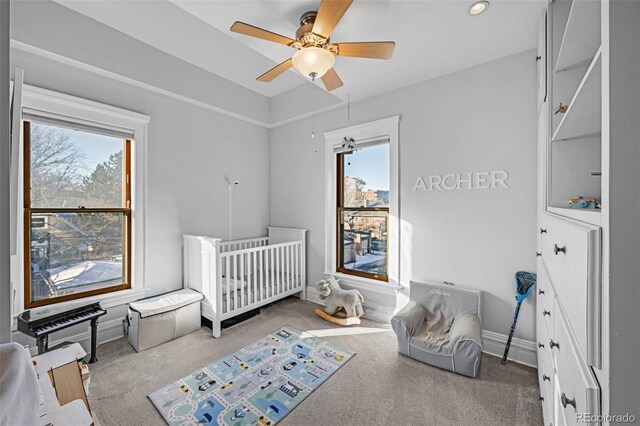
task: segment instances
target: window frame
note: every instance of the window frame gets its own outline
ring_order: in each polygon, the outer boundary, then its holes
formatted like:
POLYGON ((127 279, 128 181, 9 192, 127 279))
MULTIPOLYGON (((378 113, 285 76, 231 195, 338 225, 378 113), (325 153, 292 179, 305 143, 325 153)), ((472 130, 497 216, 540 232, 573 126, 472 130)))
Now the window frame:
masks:
POLYGON ((386 212, 387 228, 389 223, 389 207, 344 207, 344 163, 345 153, 336 153, 336 179, 337 183, 336 190, 336 250, 336 272, 384 282, 388 282, 389 256, 387 251, 386 262, 387 275, 383 275, 354 270, 342 267, 341 259, 343 255, 343 248, 341 238, 341 233, 342 229, 341 224, 342 213, 346 211, 363 211, 386 212))
POLYGON ((64 208, 48 207, 31 207, 31 121, 24 119, 23 124, 23 148, 24 152, 23 171, 23 222, 24 242, 23 246, 24 266, 24 308, 34 308, 122 290, 131 289, 131 239, 132 220, 131 197, 131 150, 132 140, 123 138, 123 190, 124 198, 122 207, 95 208, 91 207, 64 208), (31 258, 32 254, 31 239, 31 213, 59 213, 61 212, 68 213, 122 213, 125 219, 125 228, 123 245, 124 251, 123 256, 124 282, 97 289, 76 292, 40 300, 32 300, 31 293, 31 258))
POLYGON ((401 282, 400 245, 399 184, 399 125, 400 115, 386 118, 335 130, 324 132, 325 154, 324 168, 325 172, 325 215, 324 250, 324 276, 331 275, 341 279, 343 283, 362 290, 373 290, 385 293, 393 294, 403 288, 401 282), (387 249, 388 257, 387 282, 365 277, 340 272, 337 267, 336 241, 337 225, 336 215, 337 209, 337 164, 335 148, 340 147, 345 136, 351 137, 358 141, 370 141, 376 139, 389 138, 389 212, 387 249))
POLYGON ((14 296, 12 302, 14 319, 11 330, 16 330, 16 316, 27 309, 25 305, 24 245, 28 243, 24 239, 23 187, 24 181, 24 139, 22 122, 24 114, 39 115, 107 131, 131 135, 130 156, 130 206, 131 210, 130 245, 130 288, 72 300, 62 301, 49 305, 58 309, 70 309, 81 304, 99 302, 106 308, 137 300, 147 293, 145 278, 145 232, 147 139, 150 116, 121 108, 26 84, 22 86, 22 101, 16 113, 20 131, 18 150, 19 175, 16 182, 16 192, 18 199, 16 210, 17 223, 13 231, 17 237, 17 255, 12 257, 11 279, 14 296))

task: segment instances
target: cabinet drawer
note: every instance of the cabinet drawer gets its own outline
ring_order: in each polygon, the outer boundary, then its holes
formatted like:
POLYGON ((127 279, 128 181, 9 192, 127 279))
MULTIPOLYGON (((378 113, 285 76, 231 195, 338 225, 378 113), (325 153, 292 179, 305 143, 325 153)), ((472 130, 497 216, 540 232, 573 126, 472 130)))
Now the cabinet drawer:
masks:
POLYGON ((554 402, 557 401, 553 406, 552 424, 559 426, 565 426, 568 424, 567 419, 567 413, 559 399, 561 394, 559 381, 556 379, 554 382, 554 402))
POLYGON ((601 232, 599 227, 568 220, 560 219, 547 215, 547 233, 543 234, 542 243, 542 256, 548 277, 565 311, 577 340, 582 355, 590 365, 600 369, 600 346, 601 262, 601 232))
POLYGON ((582 359, 566 319, 559 309, 555 309, 559 314, 554 320, 556 340, 551 350, 552 356, 555 360, 558 384, 554 402, 556 408, 555 411, 564 413, 566 424, 571 425, 585 424, 575 415, 580 413, 599 414, 600 389, 590 368, 582 359))

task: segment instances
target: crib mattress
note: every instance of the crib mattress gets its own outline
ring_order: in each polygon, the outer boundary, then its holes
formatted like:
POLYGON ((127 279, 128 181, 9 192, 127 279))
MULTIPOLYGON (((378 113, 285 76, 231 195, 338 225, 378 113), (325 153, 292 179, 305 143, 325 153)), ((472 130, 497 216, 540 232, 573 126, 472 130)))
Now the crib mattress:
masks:
MULTIPOLYGON (((236 310, 236 299, 239 307, 242 307, 271 297, 275 295, 283 293, 294 287, 295 283, 290 286, 288 281, 286 280, 279 283, 266 283, 261 288, 257 285, 254 292, 253 284, 251 287, 244 286, 244 288, 235 291, 235 298, 233 288, 232 288, 230 293, 224 292, 222 296, 222 312, 224 313, 228 312, 227 307, 227 299, 230 295, 229 302, 230 311, 236 310), (244 304, 242 298, 244 294, 244 304)), ((298 288, 302 288, 301 287, 298 280, 298 288)))

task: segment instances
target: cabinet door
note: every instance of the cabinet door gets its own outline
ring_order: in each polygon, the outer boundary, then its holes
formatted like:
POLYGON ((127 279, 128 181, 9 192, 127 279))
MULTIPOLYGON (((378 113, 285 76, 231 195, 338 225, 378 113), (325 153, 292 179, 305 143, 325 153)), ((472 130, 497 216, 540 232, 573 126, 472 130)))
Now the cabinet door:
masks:
POLYGON ((587 413, 596 416, 600 414, 600 389, 598 383, 591 370, 582 359, 566 318, 557 308, 558 315, 554 320, 556 339, 555 346, 551 349, 553 357, 556 361, 558 388, 554 403, 556 404, 557 410, 563 412, 567 425, 587 424, 581 416, 587 413))
POLYGON ((548 276, 577 340, 580 352, 589 365, 600 369, 601 299, 601 233, 599 227, 555 217, 549 216, 546 221, 547 232, 542 239, 542 257, 548 276))
POLYGON ((538 95, 537 100, 538 110, 540 110, 542 103, 546 101, 547 87, 547 11, 545 7, 542 13, 539 30, 538 41, 537 55, 536 59, 537 63, 537 72, 538 76, 537 81, 537 93, 538 95))

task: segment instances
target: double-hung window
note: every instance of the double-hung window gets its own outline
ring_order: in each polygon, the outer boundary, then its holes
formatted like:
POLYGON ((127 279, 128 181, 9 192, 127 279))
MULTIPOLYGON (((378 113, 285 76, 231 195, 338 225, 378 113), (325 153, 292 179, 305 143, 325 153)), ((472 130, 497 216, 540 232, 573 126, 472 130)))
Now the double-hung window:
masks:
POLYGON ((131 140, 118 134, 89 126, 36 117, 25 117, 23 133, 24 149, 23 199, 24 207, 24 250, 25 308, 33 307, 131 288, 131 251, 132 229, 131 184, 131 140))
POLYGON ((389 141, 376 141, 376 143, 359 147, 352 151, 345 151, 337 154, 336 178, 337 186, 337 215, 336 220, 337 242, 336 252, 337 256, 336 265, 337 272, 384 281, 388 281, 388 259, 390 187, 389 172, 389 141))

